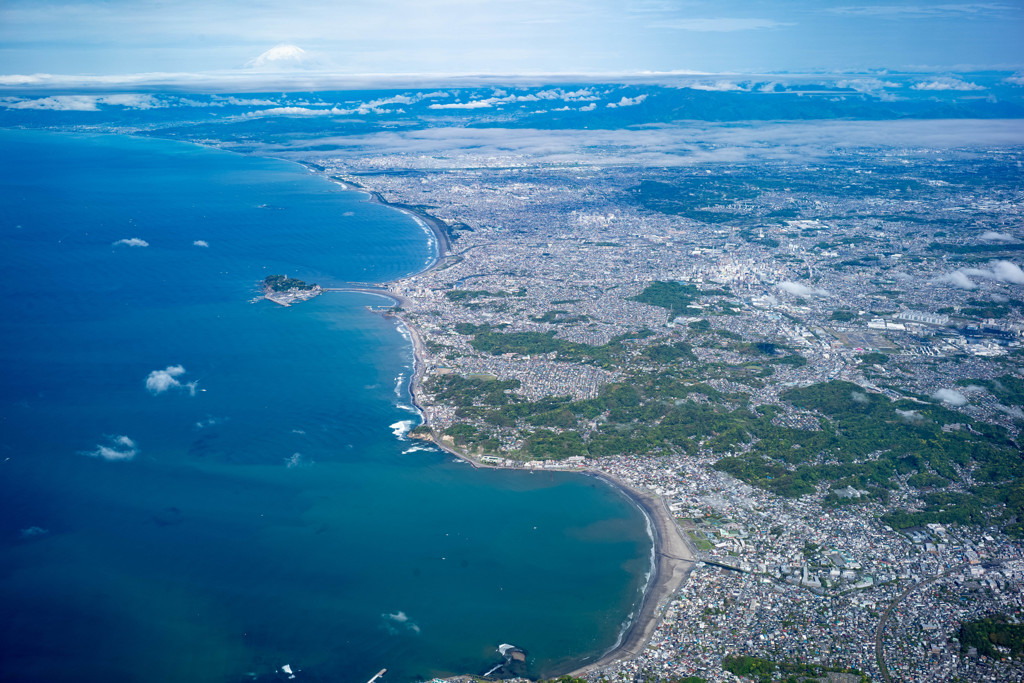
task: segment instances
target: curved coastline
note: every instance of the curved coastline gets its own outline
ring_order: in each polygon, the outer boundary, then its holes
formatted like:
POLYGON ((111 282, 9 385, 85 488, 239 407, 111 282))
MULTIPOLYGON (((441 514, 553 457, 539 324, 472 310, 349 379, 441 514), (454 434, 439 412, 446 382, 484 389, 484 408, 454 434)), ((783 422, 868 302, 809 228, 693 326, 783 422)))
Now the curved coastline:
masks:
MULTIPOLYGON (((592 469, 586 469, 578 472, 601 480, 628 498, 647 517, 653 549, 651 575, 646 585, 637 611, 615 645, 601 655, 597 660, 564 673, 575 676, 600 670, 620 660, 635 656, 644 650, 659 622, 662 604, 678 591, 687 579, 697 560, 693 551, 664 501, 651 492, 645 491, 608 473, 592 469)), ((426 225, 434 235, 438 251, 434 262, 419 272, 427 272, 441 265, 451 253, 452 244, 446 225, 439 219, 426 213, 417 207, 388 202, 379 193, 332 175, 332 180, 347 189, 367 194, 371 202, 391 207, 409 215, 426 225)), ((416 326, 400 312, 392 314, 408 331, 413 348, 413 372, 409 382, 409 392, 412 405, 426 424, 426 413, 419 399, 425 371, 426 347, 416 326)), ((438 448, 466 462, 476 469, 511 469, 481 462, 446 444, 432 434, 423 439, 432 443, 438 448)), ((389 283, 383 283, 378 287, 357 286, 343 289, 387 296, 401 306, 406 306, 406 298, 388 288, 389 283)))
MULTIPOLYGON (((576 472, 599 479, 625 496, 642 512, 649 522, 649 531, 653 546, 654 562, 638 610, 616 644, 594 661, 562 673, 575 676, 596 672, 621 660, 636 656, 644 650, 661 620, 660 616, 664 603, 682 587, 697 562, 697 558, 663 499, 653 493, 636 487, 632 484, 605 472, 592 469, 576 470, 576 472)), ((514 469, 480 462, 431 436, 425 439, 440 449, 466 462, 476 469, 514 469)), ((422 411, 413 394, 413 405, 422 411)))
POLYGON ((385 200, 379 192, 368 189, 350 181, 334 176, 329 176, 332 180, 346 189, 367 194, 370 202, 390 207, 411 216, 415 220, 424 224, 433 234, 437 247, 437 252, 435 260, 421 272, 426 272, 438 266, 447 256, 451 252, 452 243, 447 224, 439 218, 433 216, 417 207, 399 203, 393 203, 385 200))
POLYGON ((573 676, 594 672, 610 665, 617 661, 638 655, 643 651, 660 621, 661 606, 678 591, 686 581, 696 562, 696 558, 664 500, 652 493, 638 488, 605 472, 589 470, 585 474, 599 479, 620 491, 636 505, 647 517, 651 525, 650 531, 654 545, 654 559, 651 576, 641 601, 639 610, 624 633, 620 643, 612 648, 596 661, 569 672, 573 676))

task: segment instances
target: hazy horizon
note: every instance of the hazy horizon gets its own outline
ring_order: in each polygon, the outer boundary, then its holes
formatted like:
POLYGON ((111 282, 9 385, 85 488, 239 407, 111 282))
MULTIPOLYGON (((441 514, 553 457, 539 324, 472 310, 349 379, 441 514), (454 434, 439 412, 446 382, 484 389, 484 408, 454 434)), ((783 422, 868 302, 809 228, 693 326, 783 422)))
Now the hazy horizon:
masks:
POLYGON ((13 0, 0 7, 0 85, 89 85, 91 80, 25 78, 36 73, 93 77, 92 84, 256 80, 260 74, 429 76, 516 75, 636 76, 651 73, 755 74, 760 73, 820 73, 1015 71, 1024 67, 1020 36, 1024 34, 1024 7, 1020 2, 929 4, 892 0, 886 3, 736 2, 666 2, 651 0, 624 3, 571 1, 529 2, 447 0, 424 3, 390 0, 380 3, 306 1, 297 6, 275 0, 246 3, 152 2, 55 0, 42 2, 13 0))

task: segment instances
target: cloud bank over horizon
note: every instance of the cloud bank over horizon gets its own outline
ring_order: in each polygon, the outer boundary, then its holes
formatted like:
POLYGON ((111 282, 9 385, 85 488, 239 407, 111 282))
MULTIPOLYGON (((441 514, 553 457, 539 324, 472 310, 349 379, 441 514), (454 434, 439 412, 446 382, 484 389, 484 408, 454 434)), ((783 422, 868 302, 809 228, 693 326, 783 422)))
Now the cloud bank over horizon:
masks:
POLYGON ((260 152, 307 158, 314 156, 328 158, 368 157, 385 153, 407 155, 410 169, 424 162, 433 168, 448 158, 453 165, 473 164, 475 159, 485 165, 489 156, 523 155, 534 162, 586 162, 603 165, 630 164, 673 166, 720 162, 735 163, 752 160, 799 160, 826 158, 834 148, 906 148, 937 149, 1019 145, 1024 136, 1024 119, 983 121, 967 127, 961 120, 873 121, 818 121, 724 125, 700 122, 621 129, 592 129, 472 128, 439 126, 423 129, 395 130, 339 136, 324 135, 260 146, 260 152))
POLYGON ((449 0, 443 3, 385 0, 372 3, 266 0, 256 4, 184 0, 174 3, 143 3, 127 0, 91 3, 74 0, 9 0, 0 7, 0 39, 5 47, 5 72, 17 74, 88 74, 98 77, 116 73, 194 74, 233 71, 304 71, 323 69, 346 73, 568 73, 670 71, 743 72, 893 69, 912 67, 928 71, 953 70, 970 64, 980 69, 1024 67, 1019 38, 1024 32, 1024 18, 1018 6, 1006 3, 968 3, 927 6, 918 1, 896 0, 880 5, 827 8, 811 0, 765 0, 754 7, 740 0, 694 0, 688 3, 591 1, 584 8, 570 0, 449 0))

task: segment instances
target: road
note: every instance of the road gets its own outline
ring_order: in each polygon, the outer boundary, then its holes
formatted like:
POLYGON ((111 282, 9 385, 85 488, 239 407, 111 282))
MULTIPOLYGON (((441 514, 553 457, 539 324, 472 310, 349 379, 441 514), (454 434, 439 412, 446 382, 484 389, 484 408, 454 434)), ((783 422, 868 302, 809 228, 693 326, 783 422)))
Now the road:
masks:
MULTIPOLYGON (((912 593, 918 589, 931 584, 942 578, 971 566, 970 563, 962 563, 951 568, 940 574, 915 584, 907 588, 891 602, 883 612, 875 632, 875 640, 876 660, 882 677, 886 683, 894 683, 885 663, 883 644, 884 629, 894 609, 912 593)), ((999 558, 991 560, 982 563, 985 567, 1001 564, 1013 558, 999 558)))

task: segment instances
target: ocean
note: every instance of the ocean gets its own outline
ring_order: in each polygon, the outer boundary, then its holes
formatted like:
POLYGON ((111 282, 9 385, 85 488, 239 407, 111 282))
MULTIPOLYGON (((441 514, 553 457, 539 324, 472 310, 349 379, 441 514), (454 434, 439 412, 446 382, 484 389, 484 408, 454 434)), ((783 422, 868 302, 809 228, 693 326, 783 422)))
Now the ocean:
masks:
POLYGON ((277 272, 326 286, 382 282, 422 269, 435 258, 436 244, 413 218, 287 162, 244 156, 184 143, 122 136, 0 130, 0 262, 4 279, 0 311, 0 679, 26 681, 361 681, 387 667, 386 683, 457 673, 481 674, 500 660, 497 645, 509 642, 528 651, 528 675, 560 674, 610 649, 640 600, 651 550, 642 513, 617 490, 583 475, 479 470, 402 436, 420 418, 410 407, 411 346, 394 321, 368 309, 388 302, 369 294, 332 292, 290 308, 256 299, 261 278, 277 272))

